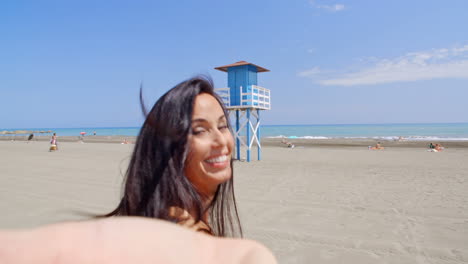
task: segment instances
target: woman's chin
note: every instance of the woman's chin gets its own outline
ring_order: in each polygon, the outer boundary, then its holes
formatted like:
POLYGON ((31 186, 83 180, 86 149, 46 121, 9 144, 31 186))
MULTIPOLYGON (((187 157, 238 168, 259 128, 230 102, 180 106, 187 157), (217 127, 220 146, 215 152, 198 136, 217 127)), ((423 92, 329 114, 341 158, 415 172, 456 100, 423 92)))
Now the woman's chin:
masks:
POLYGON ((223 183, 229 180, 232 176, 232 172, 230 167, 227 167, 221 170, 212 171, 208 171, 207 175, 206 175, 210 180, 218 185, 223 183))

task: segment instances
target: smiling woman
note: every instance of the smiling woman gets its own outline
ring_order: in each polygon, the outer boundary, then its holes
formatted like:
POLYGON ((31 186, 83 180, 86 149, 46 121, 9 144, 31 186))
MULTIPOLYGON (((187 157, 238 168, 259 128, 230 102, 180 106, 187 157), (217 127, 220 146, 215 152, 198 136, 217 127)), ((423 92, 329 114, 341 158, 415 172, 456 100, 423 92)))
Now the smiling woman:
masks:
MULTIPOLYGON (((196 77, 181 83, 170 90, 159 99, 148 114, 139 134, 126 175, 122 199, 117 208, 106 216, 140 216, 151 217, 178 223, 191 229, 218 236, 243 237, 237 210, 233 187, 233 170, 231 156, 233 145, 233 138, 225 109, 222 102, 214 92, 211 80, 204 77, 196 77)), ((142 98, 141 100, 142 110, 146 113, 142 98)))

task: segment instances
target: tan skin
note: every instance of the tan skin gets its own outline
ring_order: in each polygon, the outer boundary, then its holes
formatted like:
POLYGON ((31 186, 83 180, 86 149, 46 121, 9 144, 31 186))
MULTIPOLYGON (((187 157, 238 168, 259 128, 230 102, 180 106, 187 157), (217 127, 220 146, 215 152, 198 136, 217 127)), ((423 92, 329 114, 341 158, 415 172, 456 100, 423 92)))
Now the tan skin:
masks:
POLYGON ((258 264, 277 263, 271 252, 259 243, 247 240, 219 238, 192 231, 175 224, 159 220, 137 217, 116 217, 99 220, 80 222, 62 223, 29 230, 0 231, 0 263, 27 264, 31 263, 40 264, 59 263, 64 264, 124 264, 169 263, 178 264, 197 263, 215 264, 219 263, 258 264))

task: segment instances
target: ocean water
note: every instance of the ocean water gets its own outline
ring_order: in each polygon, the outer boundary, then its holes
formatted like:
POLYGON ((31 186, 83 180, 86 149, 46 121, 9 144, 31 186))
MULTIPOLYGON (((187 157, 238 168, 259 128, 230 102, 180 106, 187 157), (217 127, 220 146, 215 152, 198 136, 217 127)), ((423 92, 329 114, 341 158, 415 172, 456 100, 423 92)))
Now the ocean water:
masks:
MULTIPOLYGON (((343 138, 365 139, 365 138, 393 140, 402 137, 406 140, 413 141, 429 140, 462 141, 468 141, 468 123, 454 123, 448 124, 382 124, 316 125, 267 125, 261 126, 260 132, 261 138, 277 138, 282 137, 293 138, 316 139, 343 138)), ((58 128, 0 129, 0 132, 4 130, 12 131, 17 130, 34 130, 32 131, 51 130, 56 132, 58 136, 79 136, 81 132, 86 132, 86 137, 94 134, 102 136, 137 136, 139 132, 140 127, 91 127, 89 128, 58 128)))
POLYGON ((308 125, 286 126, 264 126, 261 130, 261 137, 274 137, 305 138, 316 139, 339 138, 368 138, 394 140, 401 137, 407 140, 415 141, 426 140, 435 140, 444 139, 442 140, 468 141, 468 123, 456 123, 448 124, 367 124, 333 125, 308 125))

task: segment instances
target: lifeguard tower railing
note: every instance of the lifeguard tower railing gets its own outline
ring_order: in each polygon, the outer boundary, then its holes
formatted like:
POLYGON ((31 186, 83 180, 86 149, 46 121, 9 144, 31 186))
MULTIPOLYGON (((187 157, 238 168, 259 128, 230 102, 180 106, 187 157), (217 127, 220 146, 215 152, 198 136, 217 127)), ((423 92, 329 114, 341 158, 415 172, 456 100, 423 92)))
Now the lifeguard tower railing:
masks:
MULTIPOLYGON (((240 101, 240 105, 231 105, 230 96, 230 88, 220 88, 214 89, 223 101, 227 109, 235 109, 254 108, 264 110, 270 110, 271 108, 270 94, 270 90, 266 88, 255 85, 250 85, 248 92, 243 92, 239 95, 241 96, 240 101)), ((242 91, 242 87, 239 88, 242 91)))

